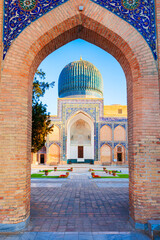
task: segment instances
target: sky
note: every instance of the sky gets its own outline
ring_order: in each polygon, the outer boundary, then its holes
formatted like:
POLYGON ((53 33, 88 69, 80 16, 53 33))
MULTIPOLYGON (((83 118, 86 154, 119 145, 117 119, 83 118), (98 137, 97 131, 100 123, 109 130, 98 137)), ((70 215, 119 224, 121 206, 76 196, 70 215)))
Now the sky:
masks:
POLYGON ((81 39, 77 39, 63 46, 55 51, 45 58, 39 66, 38 69, 42 69, 46 74, 46 81, 50 83, 50 82, 55 81, 55 86, 46 91, 45 96, 41 99, 43 103, 47 105, 47 110, 52 115, 56 115, 57 113, 58 84, 58 79, 61 72, 64 67, 70 62, 79 60, 81 56, 82 59, 90 62, 98 68, 101 73, 103 79, 104 89, 104 95, 103 93, 104 101, 104 105, 118 104, 125 105, 127 104, 126 81, 126 79, 122 68, 116 59, 102 49, 81 39))

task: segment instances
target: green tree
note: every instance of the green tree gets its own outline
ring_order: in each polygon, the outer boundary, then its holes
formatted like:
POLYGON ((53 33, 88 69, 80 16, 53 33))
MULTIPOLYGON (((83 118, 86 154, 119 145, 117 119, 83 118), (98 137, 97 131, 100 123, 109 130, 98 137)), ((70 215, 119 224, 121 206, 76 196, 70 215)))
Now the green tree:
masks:
POLYGON ((44 96, 46 90, 50 89, 49 88, 54 86, 54 82, 51 83, 45 82, 46 77, 45 73, 41 70, 37 70, 37 71, 34 78, 33 85, 32 105, 32 147, 31 152, 36 152, 40 150, 44 145, 46 141, 46 138, 47 134, 53 131, 53 125, 51 125, 50 117, 50 113, 47 112, 47 105, 43 104, 40 98, 44 96))

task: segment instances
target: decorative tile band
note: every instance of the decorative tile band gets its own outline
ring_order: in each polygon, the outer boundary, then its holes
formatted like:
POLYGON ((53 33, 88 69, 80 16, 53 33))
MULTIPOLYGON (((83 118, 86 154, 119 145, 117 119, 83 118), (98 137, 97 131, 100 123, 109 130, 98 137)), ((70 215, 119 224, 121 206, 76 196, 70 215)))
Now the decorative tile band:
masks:
MULTIPOLYGON (((4 0, 4 19, 3 42, 4 49, 3 52, 3 58, 4 58, 13 40, 32 22, 33 22, 48 12, 60 5, 68 1, 69 0, 8 0, 4 0)), ((155 11, 154 0, 90 0, 93 2, 101 6, 115 14, 133 26, 144 38, 148 44, 151 49, 154 56, 155 60, 157 59, 156 40, 156 34, 155 11)))

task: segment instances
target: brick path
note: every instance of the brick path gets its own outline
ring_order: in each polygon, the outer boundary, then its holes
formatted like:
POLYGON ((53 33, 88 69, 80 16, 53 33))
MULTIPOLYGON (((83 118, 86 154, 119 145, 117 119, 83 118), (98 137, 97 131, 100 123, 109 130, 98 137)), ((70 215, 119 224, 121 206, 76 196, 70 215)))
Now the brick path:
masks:
POLYGON ((55 232, 93 232, 108 231, 125 232, 134 231, 128 220, 129 216, 128 193, 128 187, 126 187, 128 183, 121 182, 120 181, 116 187, 114 182, 101 180, 97 181, 88 178, 88 174, 75 174, 73 173, 70 179, 61 181, 53 179, 45 181, 43 180, 36 181, 32 180, 32 184, 31 201, 31 221, 26 231, 55 232), (122 185, 122 187, 118 187, 122 185))
POLYGON ((70 174, 70 179, 32 179, 31 188, 31 220, 29 225, 25 231, 21 233, 12 235, 0 235, 0 240, 147 240, 151 239, 144 234, 133 229, 128 220, 129 215, 128 208, 128 179, 89 179, 90 174, 87 171, 83 173, 80 171, 70 174))

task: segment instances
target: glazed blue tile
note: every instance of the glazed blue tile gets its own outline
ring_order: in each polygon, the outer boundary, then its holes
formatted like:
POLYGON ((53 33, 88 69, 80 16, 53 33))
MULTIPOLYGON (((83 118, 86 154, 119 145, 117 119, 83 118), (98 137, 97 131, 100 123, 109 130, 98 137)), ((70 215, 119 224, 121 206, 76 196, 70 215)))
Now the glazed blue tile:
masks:
POLYGON ((64 236, 64 240, 78 240, 78 234, 65 234, 64 236))
POLYGON ((93 236, 92 235, 84 234, 83 235, 79 235, 79 236, 78 240, 93 240, 93 236))
POLYGON ((5 240, 6 239, 6 235, 4 236, 5 235, 0 235, 0 240, 5 240))
POLYGON ((35 240, 35 238, 37 234, 37 232, 25 232, 25 233, 21 235, 21 240, 35 240))
MULTIPOLYGON (((154 0, 147 0, 143 1, 137 0, 133 0, 131 4, 128 0, 91 0, 95 3, 103 7, 113 13, 127 22, 131 25, 141 34, 148 44, 151 49, 155 59, 157 59, 156 42, 156 34, 155 11, 154 0)), ((4 51, 4 58, 13 40, 18 37, 19 34, 29 25, 36 20, 41 17, 48 12, 60 5, 68 1, 69 0, 52 0, 48 1, 38 0, 39 1, 34 0, 30 1, 28 8, 24 7, 24 1, 22 0, 12 1, 14 0, 5 0, 4 3, 4 22, 3 37, 4 51)))
POLYGON ((105 234, 94 234, 93 236, 93 240, 106 240, 106 236, 108 235, 105 234))
POLYGON ((21 240, 21 235, 10 235, 6 237, 5 240, 21 240))
POLYGON ((35 240, 49 240, 51 236, 52 233, 48 232, 38 232, 38 233, 35 238, 35 240))

